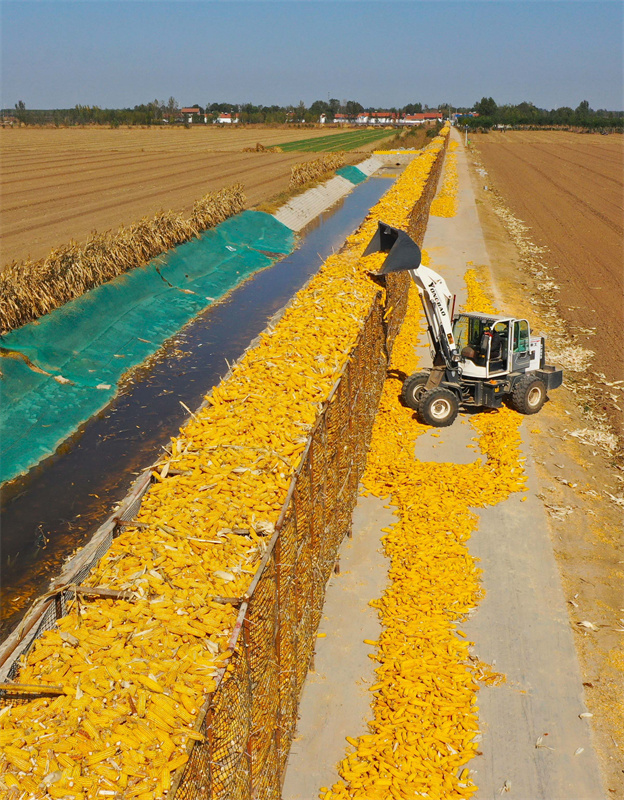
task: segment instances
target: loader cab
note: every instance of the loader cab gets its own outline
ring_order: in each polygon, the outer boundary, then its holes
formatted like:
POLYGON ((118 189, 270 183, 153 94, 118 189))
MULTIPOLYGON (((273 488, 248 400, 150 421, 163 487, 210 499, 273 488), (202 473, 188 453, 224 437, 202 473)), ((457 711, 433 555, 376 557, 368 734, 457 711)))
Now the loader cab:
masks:
POLYGON ((453 334, 457 348, 462 358, 462 372, 465 377, 486 378, 505 375, 514 369, 514 341, 523 340, 519 346, 524 347, 525 328, 515 328, 521 322, 526 324, 526 340, 528 344, 528 323, 494 315, 487 315, 475 313, 465 313, 455 316, 453 324, 453 334))

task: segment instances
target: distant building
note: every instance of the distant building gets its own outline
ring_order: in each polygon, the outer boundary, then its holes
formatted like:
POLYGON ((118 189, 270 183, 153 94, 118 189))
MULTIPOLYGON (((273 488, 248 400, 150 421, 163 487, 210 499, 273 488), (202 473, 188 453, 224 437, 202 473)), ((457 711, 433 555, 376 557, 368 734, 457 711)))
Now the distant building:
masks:
POLYGON ((378 111, 376 112, 362 112, 358 114, 355 120, 356 124, 373 125, 391 125, 400 123, 398 116, 395 112, 383 111, 378 111))
POLYGON ((437 110, 433 110, 404 116, 403 118, 399 120, 399 124, 406 125, 422 125, 427 123, 442 122, 444 117, 443 112, 437 110))
POLYGON ((192 107, 182 108, 180 112, 181 116, 181 121, 190 124, 202 122, 206 122, 206 117, 202 108, 198 106, 194 106, 192 107))
POLYGON ((240 116, 238 113, 234 114, 225 112, 219 114, 215 121, 216 124, 234 124, 240 122, 240 116))

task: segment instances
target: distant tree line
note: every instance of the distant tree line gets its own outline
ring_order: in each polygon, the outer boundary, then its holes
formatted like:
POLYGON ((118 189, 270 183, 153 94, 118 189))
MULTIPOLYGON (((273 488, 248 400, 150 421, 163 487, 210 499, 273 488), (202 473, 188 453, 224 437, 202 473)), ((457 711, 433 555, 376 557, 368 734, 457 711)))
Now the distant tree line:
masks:
MULTIPOLYGON (((575 109, 564 107, 550 110, 540 109, 528 101, 515 105, 499 105, 490 97, 484 97, 471 108, 457 108, 446 102, 434 106, 448 116, 453 113, 460 114, 460 124, 466 124, 473 128, 489 129, 499 126, 576 127, 588 129, 624 129, 624 111, 591 110, 588 100, 583 100, 575 109)), ((15 119, 24 124, 66 126, 91 124, 117 126, 135 125, 144 126, 183 123, 187 121, 176 99, 172 96, 166 101, 155 100, 149 103, 121 109, 104 109, 97 106, 77 105, 72 109, 29 110, 23 101, 18 101, 13 109, 3 109, 1 117, 15 119)), ((285 106, 223 103, 193 104, 202 119, 213 122, 223 113, 238 114, 241 124, 317 123, 323 114, 327 122, 332 122, 338 113, 352 119, 362 112, 387 111, 402 116, 429 110, 429 106, 418 103, 411 103, 401 107, 366 107, 356 101, 332 98, 327 101, 317 100, 308 107, 303 101, 296 105, 285 106)))
POLYGON ((612 129, 624 131, 624 111, 593 110, 585 99, 575 109, 565 107, 549 110, 541 109, 529 102, 523 102, 517 105, 497 105, 492 97, 484 97, 471 109, 462 109, 466 115, 461 117, 460 124, 466 124, 473 129, 480 128, 488 130, 498 126, 549 127, 575 127, 590 130, 612 129), (479 116, 469 116, 470 112, 476 112, 479 116))
MULTIPOLYGON (((27 109, 23 100, 16 103, 14 109, 2 109, 3 118, 13 118, 24 124, 65 126, 94 124, 116 126, 134 125, 145 126, 184 122, 185 118, 176 99, 171 96, 167 102, 156 100, 149 103, 121 109, 106 109, 95 106, 78 105, 69 109, 27 109)), ((409 104, 401 108, 383 108, 365 107, 357 101, 349 100, 340 101, 334 98, 327 101, 317 100, 308 107, 302 101, 297 105, 280 106, 276 105, 267 106, 248 103, 241 104, 225 103, 193 104, 188 108, 198 108, 200 115, 206 117, 208 122, 215 121, 220 114, 227 113, 238 114, 241 123, 283 124, 288 122, 305 123, 317 123, 323 113, 330 123, 338 113, 354 119, 359 113, 383 110, 403 114, 419 113, 424 109, 421 103, 409 104)))

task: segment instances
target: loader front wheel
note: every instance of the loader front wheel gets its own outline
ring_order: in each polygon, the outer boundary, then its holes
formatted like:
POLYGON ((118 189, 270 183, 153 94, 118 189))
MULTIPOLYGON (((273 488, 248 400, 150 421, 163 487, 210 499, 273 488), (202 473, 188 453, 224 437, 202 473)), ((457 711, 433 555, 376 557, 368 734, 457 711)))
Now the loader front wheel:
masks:
POLYGON ((525 374, 516 384, 513 389, 511 397, 511 406, 518 412, 527 415, 535 414, 540 410, 546 401, 547 391, 544 381, 533 375, 525 374))
POLYGON ((418 407, 418 416, 421 422, 425 424, 437 427, 446 427, 451 425, 456 418, 459 410, 459 403, 455 394, 451 391, 447 389, 438 387, 424 392, 421 396, 418 407))
POLYGON ((401 401, 408 407, 417 411, 420 399, 425 390, 424 388, 429 378, 429 374, 425 372, 417 372, 409 376, 403 383, 401 394, 401 401))

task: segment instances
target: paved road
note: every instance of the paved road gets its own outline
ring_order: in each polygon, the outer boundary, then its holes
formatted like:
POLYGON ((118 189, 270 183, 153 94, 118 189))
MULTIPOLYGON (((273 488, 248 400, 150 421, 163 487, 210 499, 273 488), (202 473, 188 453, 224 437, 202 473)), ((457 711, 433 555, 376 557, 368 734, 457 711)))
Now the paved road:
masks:
MULTIPOLYGON (((480 526, 470 542, 470 552, 481 560, 486 597, 463 629, 475 644, 474 653, 508 677, 505 685, 480 690, 481 755, 468 766, 476 771, 477 800, 505 797, 517 800, 603 800, 604 794, 587 720, 579 717, 584 710, 582 683, 571 630, 542 504, 536 496, 538 489, 525 429, 523 443, 530 489, 525 503, 514 494, 502 504, 479 512, 480 526), (539 739, 548 747, 535 747, 539 739)), ((366 687, 374 681, 374 662, 367 658, 370 648, 362 644, 362 638, 377 639, 379 624, 367 601, 382 593, 388 566, 380 550, 381 528, 389 522, 391 511, 371 497, 359 502, 354 517, 354 539, 345 541, 341 553, 341 574, 331 579, 320 630, 328 635, 317 642, 314 672, 309 675, 302 697, 299 726, 292 748, 283 794, 283 800, 313 800, 321 787, 337 781, 336 764, 345 754, 345 737, 365 733, 371 699, 366 687)), ((432 268, 442 273, 461 302, 465 297, 463 277, 468 261, 488 265, 488 255, 479 222, 464 152, 459 148, 459 213, 453 218, 431 218, 424 244, 432 259, 432 268)), ((422 461, 465 463, 477 456, 469 446, 475 431, 465 418, 435 437, 426 434, 418 439, 416 457, 422 461)), ((422 363, 427 363, 427 348, 421 342, 422 363)))

